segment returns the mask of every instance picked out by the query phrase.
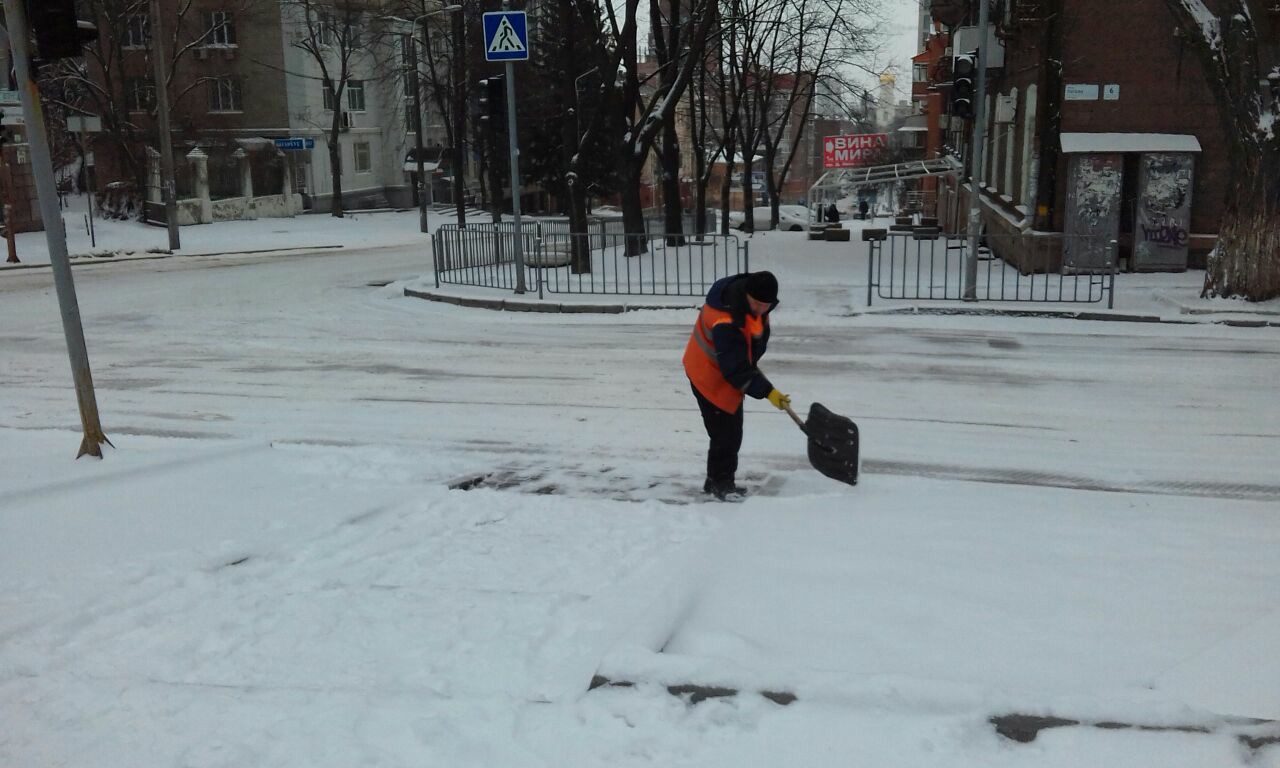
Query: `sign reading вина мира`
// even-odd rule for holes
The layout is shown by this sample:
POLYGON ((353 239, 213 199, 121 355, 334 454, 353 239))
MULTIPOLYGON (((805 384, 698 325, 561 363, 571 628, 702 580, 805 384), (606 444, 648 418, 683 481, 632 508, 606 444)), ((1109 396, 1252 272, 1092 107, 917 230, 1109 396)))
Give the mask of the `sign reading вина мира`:
POLYGON ((888 134, 862 134, 860 135, 830 136, 823 139, 824 153, 823 157, 824 167, 830 169, 859 167, 874 164, 883 160, 888 150, 888 134))

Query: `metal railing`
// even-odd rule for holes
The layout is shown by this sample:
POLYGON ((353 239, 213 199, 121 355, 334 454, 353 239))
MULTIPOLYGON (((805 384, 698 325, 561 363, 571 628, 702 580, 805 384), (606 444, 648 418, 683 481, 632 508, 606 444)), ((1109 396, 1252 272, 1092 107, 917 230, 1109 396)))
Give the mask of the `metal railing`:
MULTIPOLYGON (((505 223, 472 224, 462 228, 455 224, 440 225, 432 236, 432 251, 437 287, 442 283, 514 290, 518 284, 515 256, 515 231, 513 223, 505 223)), ((523 226, 521 234, 522 251, 526 259, 537 252, 540 229, 535 226, 523 226)))
MULTIPOLYGON (((521 240, 527 290, 539 293, 675 296, 702 296, 718 278, 749 271, 749 249, 733 235, 668 236, 659 231, 627 235, 609 219, 585 233, 570 233, 567 220, 538 220, 522 227, 521 240)), ((513 224, 441 225, 431 237, 437 288, 441 283, 486 288, 514 290, 517 284, 513 224)))
POLYGON ((545 235, 540 241, 537 261, 531 261, 541 284, 548 292, 635 295, 702 296, 718 278, 749 271, 749 249, 733 235, 709 235, 674 238, 658 233, 639 236, 616 233, 591 233, 584 235, 566 233, 545 235), (590 268, 574 270, 572 254, 575 239, 580 249, 589 247, 590 268), (628 257, 628 240, 633 247, 638 239, 646 245, 642 253, 628 257))
MULTIPOLYGON (((978 302, 1097 303, 1106 300, 1108 308, 1114 308, 1114 287, 1117 249, 1114 241, 1091 241, 1078 243, 1099 252, 1087 269, 1064 264, 1060 252, 1030 248, 1025 237, 984 235, 979 246, 975 297, 978 302), (996 254, 1012 255, 1021 252, 1021 264, 1007 261, 996 254)), ((877 297, 884 300, 964 301, 964 274, 969 245, 967 234, 941 234, 937 229, 898 225, 889 230, 863 230, 863 240, 869 244, 867 306, 877 297)))

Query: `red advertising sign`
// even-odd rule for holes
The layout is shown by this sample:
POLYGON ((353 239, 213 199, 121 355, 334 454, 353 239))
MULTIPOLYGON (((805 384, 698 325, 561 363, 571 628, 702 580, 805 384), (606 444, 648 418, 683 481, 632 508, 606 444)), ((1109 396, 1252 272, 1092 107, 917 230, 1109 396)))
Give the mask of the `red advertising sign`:
POLYGON ((888 148, 888 134, 862 134, 860 135, 832 136, 824 138, 824 167, 828 169, 857 167, 874 164, 882 159, 888 148))

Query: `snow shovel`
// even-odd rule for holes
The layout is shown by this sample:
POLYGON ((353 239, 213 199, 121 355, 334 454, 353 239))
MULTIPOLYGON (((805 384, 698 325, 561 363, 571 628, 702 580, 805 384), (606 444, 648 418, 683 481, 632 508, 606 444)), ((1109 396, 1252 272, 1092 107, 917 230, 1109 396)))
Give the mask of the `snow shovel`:
POLYGON ((851 419, 834 413, 818 403, 812 403, 807 422, 800 419, 790 406, 785 407, 787 412, 808 438, 808 457, 813 467, 827 477, 856 486, 860 467, 859 434, 857 426, 851 419))

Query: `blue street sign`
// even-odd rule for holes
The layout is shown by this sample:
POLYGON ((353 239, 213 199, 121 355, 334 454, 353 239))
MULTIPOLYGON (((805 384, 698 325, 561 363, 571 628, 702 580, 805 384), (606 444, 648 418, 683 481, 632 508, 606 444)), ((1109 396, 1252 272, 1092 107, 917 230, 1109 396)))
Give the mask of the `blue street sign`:
POLYGON ((529 60, 529 50, 526 15, 524 11, 500 11, 483 14, 485 57, 487 61, 529 60))
POLYGON ((276 147, 282 150, 293 150, 314 149, 315 141, 313 138, 277 138, 273 140, 276 147))

